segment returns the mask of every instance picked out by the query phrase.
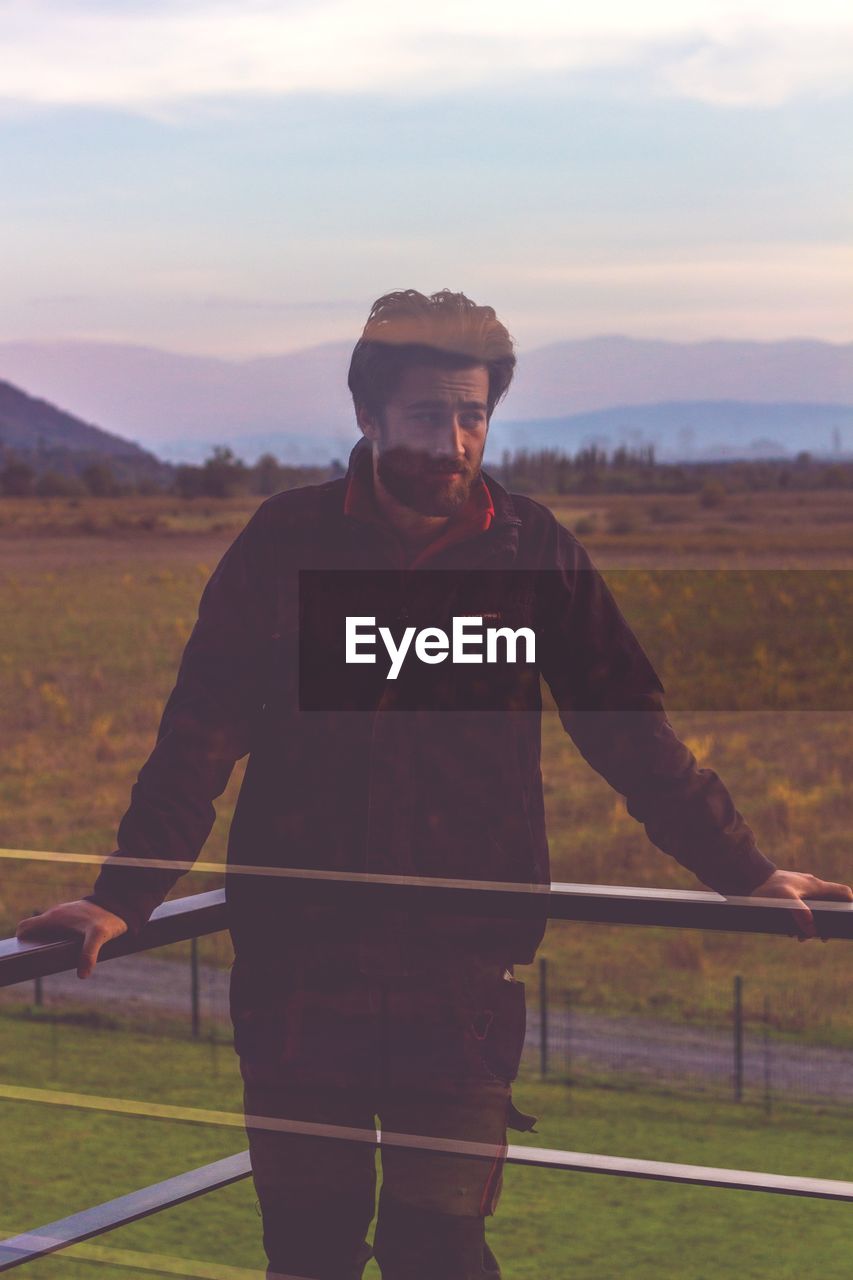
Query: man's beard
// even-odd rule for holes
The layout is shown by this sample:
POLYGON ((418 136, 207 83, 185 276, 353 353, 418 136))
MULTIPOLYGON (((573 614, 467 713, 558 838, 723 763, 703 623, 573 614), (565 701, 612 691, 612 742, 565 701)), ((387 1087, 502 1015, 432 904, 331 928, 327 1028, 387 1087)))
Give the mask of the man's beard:
POLYGON ((440 460, 427 453, 399 446, 395 446, 380 452, 377 461, 377 473, 384 487, 400 504, 425 515, 434 516, 452 516, 466 504, 473 486, 480 474, 479 466, 473 467, 465 461, 440 460))

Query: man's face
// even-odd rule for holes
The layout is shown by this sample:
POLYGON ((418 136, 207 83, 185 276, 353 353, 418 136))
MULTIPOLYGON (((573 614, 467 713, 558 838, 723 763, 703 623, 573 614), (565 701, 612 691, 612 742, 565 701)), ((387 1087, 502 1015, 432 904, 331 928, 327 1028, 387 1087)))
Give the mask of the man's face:
POLYGON ((457 369, 422 364, 406 367, 379 420, 359 418, 365 434, 373 443, 376 470, 384 487, 399 503, 425 515, 450 516, 464 506, 479 475, 488 427, 487 405, 489 382, 487 366, 479 364, 457 369))

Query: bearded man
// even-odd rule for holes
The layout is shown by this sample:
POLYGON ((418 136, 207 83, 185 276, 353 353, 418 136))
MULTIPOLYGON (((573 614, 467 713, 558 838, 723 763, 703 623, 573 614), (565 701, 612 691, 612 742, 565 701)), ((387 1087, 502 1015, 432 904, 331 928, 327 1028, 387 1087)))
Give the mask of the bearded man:
MULTIPOLYGON (((79 973, 88 975, 105 940, 141 928, 181 874, 162 862, 191 863, 203 846, 236 759, 250 756, 230 833, 226 890, 235 955, 230 998, 270 1277, 356 1280, 373 1252, 386 1280, 473 1280, 501 1275, 483 1230, 499 1199, 508 1125, 526 1130, 534 1124, 511 1101, 524 1038, 524 991, 513 966, 532 962, 545 929, 544 913, 500 917, 437 910, 428 902, 386 911, 360 897, 321 901, 293 872, 372 873, 547 887, 549 871, 540 759, 541 675, 549 686, 563 724, 589 763, 619 791, 653 843, 722 894, 850 898, 850 888, 777 868, 760 850, 717 773, 699 766, 664 714, 661 683, 583 547, 541 504, 506 490, 481 468, 490 418, 513 378, 513 340, 494 312, 459 293, 400 291, 377 300, 353 353, 348 380, 361 433, 344 479, 278 494, 264 503, 222 559, 207 586, 151 756, 139 774, 112 854, 88 897, 21 923, 21 938, 68 927, 84 934, 79 973), (501 661, 485 662, 475 645, 454 657, 440 640, 465 618, 492 622, 505 643, 501 661), (349 662, 344 642, 348 624, 368 620, 395 647, 416 644, 393 677, 369 643, 349 662), (375 1146, 351 1136, 374 1130, 377 1115, 384 1131, 409 1138, 382 1146, 383 1183, 372 1251, 365 1239, 375 1208, 375 1146), (520 662, 509 641, 523 631, 536 640, 520 662)), ((815 932, 805 904, 794 913, 803 937, 815 932)))

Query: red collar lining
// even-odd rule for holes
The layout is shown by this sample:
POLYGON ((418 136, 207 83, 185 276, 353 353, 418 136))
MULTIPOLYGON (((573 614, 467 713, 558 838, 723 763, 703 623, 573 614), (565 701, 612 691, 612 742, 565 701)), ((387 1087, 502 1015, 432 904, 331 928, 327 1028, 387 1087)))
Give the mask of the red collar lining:
POLYGON ((434 540, 428 543, 410 558, 402 541, 377 508, 373 492, 372 471, 362 474, 362 468, 355 465, 348 478, 343 508, 345 514, 379 526, 397 541, 401 567, 413 569, 419 567, 449 546, 476 536, 489 528, 495 513, 493 499, 482 475, 472 491, 465 507, 434 540))

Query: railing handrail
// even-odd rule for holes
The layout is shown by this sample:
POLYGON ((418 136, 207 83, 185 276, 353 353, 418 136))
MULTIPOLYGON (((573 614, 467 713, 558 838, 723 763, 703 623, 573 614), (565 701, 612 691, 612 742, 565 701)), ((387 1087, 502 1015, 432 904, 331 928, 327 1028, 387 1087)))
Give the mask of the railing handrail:
POLYGON ((173 1177, 12 1237, 0 1241, 0 1273, 81 1242, 239 1181, 250 1175, 249 1152, 245 1151, 173 1177))
MULTIPOLYGON (((244 1151, 90 1208, 0 1242, 0 1272, 8 1270, 236 1182, 251 1175, 249 1152, 244 1151)), ((731 1169, 525 1146, 509 1144, 505 1158, 508 1164, 573 1172, 586 1172, 735 1190, 749 1190, 853 1203, 853 1182, 839 1180, 771 1174, 758 1171, 731 1169)))
MULTIPOLYGON (((227 928, 227 911, 223 890, 215 890, 168 901, 157 908, 143 930, 136 936, 124 935, 105 945, 101 951, 98 962, 137 953, 222 930, 227 928)), ((0 987, 13 985, 26 980, 76 969, 81 942, 78 936, 66 940, 26 942, 11 938, 0 941, 0 987)))
MULTIPOLYGON (((285 874, 310 886, 310 897, 329 903, 373 901, 373 905, 504 916, 536 915, 541 918, 792 935, 795 931, 790 911, 798 909, 797 901, 723 896, 710 891, 649 889, 639 887, 557 883, 548 886, 286 870, 285 874)), ((246 1177, 250 1171, 247 1151, 129 1194, 0 1243, 0 1271, 4 1271, 246 1177)), ((853 1183, 516 1146, 510 1146, 506 1155, 510 1163, 695 1184, 853 1201, 853 1183)), ((156 909, 147 925, 135 936, 125 935, 104 946, 100 955, 105 961, 225 929, 229 921, 224 889, 169 900, 156 909)), ((14 938, 0 941, 0 987, 76 968, 80 938, 46 942, 21 942, 14 938)), ((853 938, 853 903, 807 900, 821 937, 853 938)))
MULTIPOLYGON (((542 918, 643 926, 655 926, 790 935, 795 932, 791 912, 801 906, 797 900, 719 895, 715 892, 555 882, 551 886, 313 871, 287 868, 288 877, 301 883, 300 898, 332 905, 363 905, 368 901, 379 907, 520 917, 536 915, 542 918)), ((137 936, 124 935, 103 947, 100 957, 106 961, 228 928, 228 911, 224 890, 214 890, 164 902, 137 936)), ((0 941, 0 987, 76 968, 80 939, 24 942, 11 938, 0 941)), ((808 900, 820 937, 853 939, 853 902, 808 900)))

